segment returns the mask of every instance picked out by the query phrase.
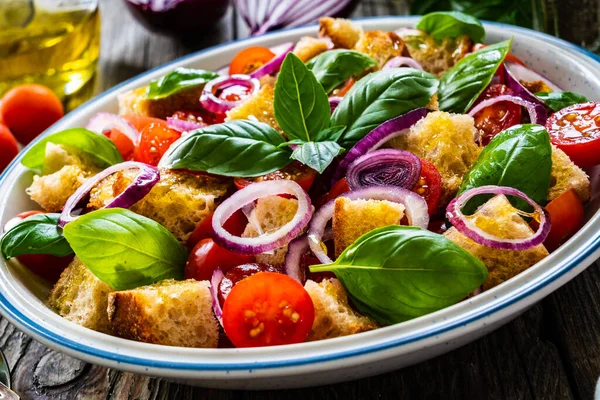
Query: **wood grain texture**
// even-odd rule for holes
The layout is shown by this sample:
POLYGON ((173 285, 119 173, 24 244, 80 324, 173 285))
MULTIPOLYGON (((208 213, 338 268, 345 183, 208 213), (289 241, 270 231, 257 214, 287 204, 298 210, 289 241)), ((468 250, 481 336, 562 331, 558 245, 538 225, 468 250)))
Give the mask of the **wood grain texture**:
MULTIPOLYGON (((4 320, 0 320, 0 343, 13 373, 14 386, 23 399, 185 399, 362 399, 556 399, 591 399, 600 371, 600 267, 596 264, 559 290, 512 322, 485 337, 452 352, 429 361, 397 371, 366 379, 309 389, 254 392, 214 390, 180 385, 161 380, 94 366, 50 350, 25 335, 4 320)), ((101 0, 103 27, 100 74, 97 84, 100 90, 105 90, 144 71, 204 47, 246 36, 248 31, 235 13, 231 11, 213 31, 197 38, 197 42, 183 43, 149 33, 133 20, 121 5, 121 0, 101 0)), ((355 16, 403 14, 408 10, 404 0, 363 0, 355 12, 355 16)))

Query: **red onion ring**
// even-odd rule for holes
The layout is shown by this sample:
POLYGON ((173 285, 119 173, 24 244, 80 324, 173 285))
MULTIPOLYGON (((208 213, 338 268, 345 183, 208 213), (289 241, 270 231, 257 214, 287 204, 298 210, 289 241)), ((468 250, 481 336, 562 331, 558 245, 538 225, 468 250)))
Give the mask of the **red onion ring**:
POLYGON ((403 135, 417 122, 428 114, 430 110, 423 108, 419 108, 389 120, 378 126, 353 146, 339 165, 334 174, 332 180, 332 185, 345 176, 349 165, 361 156, 377 149, 385 143, 393 138, 403 135))
MULTIPOLYGON (((372 186, 366 188, 344 193, 337 197, 345 197, 352 200, 361 199, 385 200, 403 204, 405 207, 405 212, 410 225, 419 227, 423 229, 427 229, 429 222, 428 207, 426 202, 422 197, 411 191, 403 188, 388 186, 372 186)), ((333 262, 326 253, 326 248, 323 242, 327 224, 333 218, 335 199, 332 199, 320 208, 315 214, 310 223, 307 235, 309 246, 313 253, 322 263, 327 264, 333 262)))
POLYGON ((218 295, 218 291, 219 285, 223 278, 224 278, 224 274, 220 268, 216 268, 213 273, 210 282, 210 292, 212 301, 212 305, 215 316, 223 328, 223 323, 222 318, 223 312, 219 302, 218 295))
POLYGON ((522 80, 528 82, 541 81, 543 82, 554 91, 561 91, 563 90, 548 79, 542 75, 518 63, 510 62, 506 62, 504 63, 507 73, 509 74, 518 81, 522 80))
POLYGON ((103 112, 94 115, 88 122, 85 128, 88 130, 102 135, 107 132, 113 129, 116 129, 128 137, 134 145, 138 142, 140 134, 133 125, 123 118, 115 114, 103 112))
MULTIPOLYGON (((561 90, 545 78, 538 74, 516 63, 504 62, 506 85, 513 91, 515 95, 534 104, 537 113, 542 116, 547 115, 549 108, 538 98, 525 87, 519 80, 522 79, 526 81, 534 81, 541 80, 554 90, 561 90)), ((545 122, 545 118, 539 118, 544 121, 539 123, 543 125, 545 122)))
POLYGON ((400 56, 396 56, 391 59, 385 63, 382 69, 386 69, 402 67, 409 67, 423 71, 423 68, 420 63, 413 59, 414 58, 400 56))
POLYGON ((331 96, 333 97, 329 97, 329 103, 331 112, 333 115, 333 112, 337 106, 338 106, 342 99, 342 97, 336 96, 331 96))
POLYGON ((289 180, 272 180, 253 183, 236 192, 217 207, 214 213, 212 223, 215 242, 230 251, 245 254, 258 254, 270 251, 288 244, 293 239, 299 235, 309 223, 313 212, 310 198, 297 182, 289 180), (245 238, 232 235, 224 229, 223 225, 233 213, 246 205, 264 197, 281 194, 287 194, 295 196, 298 201, 298 209, 292 220, 273 232, 253 238, 249 237, 245 238))
POLYGON ((300 284, 304 284, 306 278, 304 271, 301 270, 301 257, 309 251, 309 247, 306 234, 296 238, 289 243, 287 252, 285 258, 285 274, 298 281, 300 284))
POLYGON ((509 95, 501 95, 496 97, 484 100, 473 107, 467 114, 473 117, 485 108, 500 102, 506 101, 514 103, 527 109, 530 117, 531 123, 536 124, 545 125, 547 119, 547 115, 545 107, 540 107, 537 105, 520 97, 509 95))
POLYGON ((273 74, 278 72, 286 56, 290 52, 294 49, 294 43, 286 43, 276 48, 271 49, 274 50, 278 50, 282 48, 283 50, 276 52, 276 56, 272 59, 266 64, 261 67, 257 70, 252 72, 249 77, 253 78, 258 79, 264 76, 273 74))
POLYGON ((188 132, 203 128, 207 126, 207 124, 191 121, 183 120, 176 118, 171 117, 167 117, 167 126, 172 129, 176 130, 182 133, 188 132))
POLYGON ((258 80, 242 74, 234 74, 234 75, 217 78, 207 83, 203 90, 200 100, 202 107, 211 112, 218 114, 222 114, 230 110, 240 104, 244 100, 232 101, 222 100, 216 96, 215 92, 218 90, 229 86, 238 85, 244 86, 250 90, 248 97, 257 93, 260 88, 260 84, 258 80))
POLYGON ((479 244, 497 249, 512 250, 524 250, 542 244, 550 231, 551 225, 550 217, 547 211, 530 198, 524 193, 514 188, 492 185, 488 185, 468 190, 450 202, 446 210, 446 216, 450 222, 457 230, 470 239, 479 244), (527 239, 503 239, 483 231, 466 218, 461 209, 471 198, 481 194, 510 195, 520 198, 530 204, 540 216, 540 225, 536 233, 527 239))
POLYGON ((67 200, 58 221, 58 226, 62 228, 68 223, 78 218, 72 215, 73 211, 92 189, 101 181, 114 173, 125 170, 138 168, 140 172, 134 180, 121 194, 117 196, 108 204, 103 208, 129 208, 149 193, 152 188, 160 179, 160 175, 157 168, 140 162, 129 161, 114 165, 106 169, 94 176, 86 180, 67 200))
POLYGON ((419 179, 421 171, 421 163, 420 158, 408 151, 392 149, 382 149, 370 152, 361 156, 349 165, 346 177, 348 186, 353 190, 371 186, 391 186, 412 189, 419 179))

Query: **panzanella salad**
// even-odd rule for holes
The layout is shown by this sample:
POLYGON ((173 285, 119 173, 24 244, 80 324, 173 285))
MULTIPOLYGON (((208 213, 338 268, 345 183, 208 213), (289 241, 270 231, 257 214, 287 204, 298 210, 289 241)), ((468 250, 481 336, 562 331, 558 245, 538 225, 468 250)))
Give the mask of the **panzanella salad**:
POLYGON ((322 18, 318 38, 308 37, 272 48, 250 47, 243 50, 220 72, 180 68, 119 97, 119 114, 99 113, 87 125, 47 135, 26 151, 21 163, 36 174, 26 192, 42 209, 21 214, 6 225, 0 248, 5 259, 16 258, 37 275, 53 284, 47 305, 70 321, 101 332, 143 342, 185 347, 251 347, 298 343, 349 335, 405 321, 448 307, 505 282, 545 258, 583 225, 583 205, 590 199, 590 181, 583 169, 600 163, 600 102, 590 102, 580 94, 563 91, 511 53, 511 40, 483 45, 486 32, 478 20, 458 12, 426 14, 415 28, 402 28, 395 32, 363 31, 359 25, 344 19, 322 18))

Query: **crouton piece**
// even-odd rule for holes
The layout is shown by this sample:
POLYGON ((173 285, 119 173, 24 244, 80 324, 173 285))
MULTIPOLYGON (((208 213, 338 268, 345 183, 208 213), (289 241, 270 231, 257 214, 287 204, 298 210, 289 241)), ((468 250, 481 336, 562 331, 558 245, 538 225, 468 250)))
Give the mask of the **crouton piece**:
POLYGON ((330 38, 336 48, 352 49, 359 40, 363 32, 361 27, 356 25, 349 20, 341 18, 324 17, 319 20, 320 27, 319 32, 319 37, 326 37, 330 38))
POLYGON ((399 224, 403 217, 405 208, 402 204, 381 200, 351 200, 345 197, 338 197, 335 202, 332 226, 333 227, 335 256, 337 257, 359 237, 374 229, 392 225, 399 224))
POLYGON ((227 112, 226 121, 237 120, 247 120, 263 122, 269 125, 280 132, 282 132, 275 118, 274 113, 273 100, 274 102, 274 88, 270 85, 263 85, 259 91, 259 92, 245 99, 241 104, 227 112))
POLYGON ((376 60, 378 64, 377 69, 381 69, 385 63, 394 57, 399 56, 403 53, 405 46, 403 41, 399 36, 392 32, 374 31, 369 32, 365 32, 356 44, 354 50, 364 54, 376 60))
MULTIPOLYGON (((261 234, 268 233, 277 229, 292 220, 297 211, 298 203, 297 199, 289 199, 278 196, 268 196, 258 200, 254 209, 250 215, 250 220, 241 237, 256 237, 261 234)), ((280 265, 284 263, 288 247, 287 245, 270 252, 256 255, 256 261, 260 263, 264 263, 272 265, 280 265)))
POLYGON ((528 81, 520 80, 520 83, 532 93, 545 92, 553 92, 552 88, 551 88, 544 82, 540 80, 538 81, 528 81))
POLYGON ((474 121, 471 116, 459 114, 452 114, 437 111, 430 113, 411 128, 408 134, 393 139, 388 143, 391 147, 410 151, 420 157, 428 160, 436 166, 442 177, 443 193, 440 207, 444 207, 457 192, 464 176, 479 156, 481 149, 475 142, 476 129, 474 125, 474 121))
POLYGON ((113 291, 111 287, 97 278, 79 259, 75 258, 71 263, 62 273, 59 279, 50 292, 47 303, 50 308, 64 318, 87 328, 106 333, 111 333, 107 312, 108 294, 113 291))
MULTIPOLYGON (((468 238, 453 227, 444 233, 445 237, 461 246, 483 262, 489 270, 489 276, 483 284, 483 289, 487 290, 500 284, 532 266, 550 254, 542 244, 529 249, 519 251, 496 249, 478 244, 468 238)), ((475 225, 486 232, 505 239, 522 239, 532 236, 533 232, 529 226, 519 215, 517 211, 509 202, 505 196, 500 195, 494 197, 483 205, 471 216, 466 217, 475 225)))
POLYGON ((305 287, 313 302, 315 311, 315 317, 312 329, 306 341, 313 341, 327 339, 354 334, 371 330, 378 328, 378 324, 370 318, 362 315, 351 308, 348 302, 347 294, 340 282, 336 278, 325 280, 318 284, 311 280, 307 280, 305 287))
POLYGON ((425 71, 429 72, 437 76, 441 76, 449 69, 455 65, 458 61, 471 52, 473 41, 467 36, 461 36, 457 38, 445 38, 439 42, 425 32, 420 32, 416 35, 414 30, 407 30, 408 33, 400 35, 407 47, 409 55, 419 62, 425 71))
MULTIPOLYGON (((198 175, 179 170, 161 170, 159 181, 146 196, 130 208, 132 211, 152 219, 164 226, 180 241, 185 242, 196 227, 204 218, 212 213, 232 188, 231 180, 227 179, 216 178, 206 175, 198 175)), ((93 209, 101 208, 118 195, 132 182, 138 172, 130 170, 116 173, 104 179, 91 191, 88 208, 93 209)))
POLYGON ((587 202, 590 198, 591 192, 591 185, 588 175, 582 169, 575 165, 563 151, 553 146, 552 153, 551 183, 548 195, 548 201, 551 201, 569 189, 574 189, 577 193, 583 202, 587 202))
POLYGON ((318 39, 311 37, 304 36, 296 44, 294 48, 293 53, 297 56, 304 62, 306 62, 316 56, 324 52, 328 49, 327 43, 322 39, 318 39))
POLYGON ((162 99, 156 99, 152 100, 147 98, 146 87, 141 87, 124 93, 118 96, 119 114, 124 115, 159 118, 164 119, 181 110, 198 111, 202 110, 199 100, 204 86, 197 86, 182 90, 162 99))
POLYGON ((193 280, 177 281, 170 279, 152 285, 140 287, 132 290, 112 292, 108 297, 108 318, 115 334, 123 338, 150 343, 172 346, 204 348, 217 348, 219 328, 212 309, 212 299, 210 293, 208 281, 197 281, 193 280))

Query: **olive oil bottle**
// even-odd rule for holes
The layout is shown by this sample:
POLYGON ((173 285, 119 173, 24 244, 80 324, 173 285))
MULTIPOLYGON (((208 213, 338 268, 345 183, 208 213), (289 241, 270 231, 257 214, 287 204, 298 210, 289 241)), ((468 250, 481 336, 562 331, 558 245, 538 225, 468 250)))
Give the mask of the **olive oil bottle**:
POLYGON ((100 18, 97 0, 0 0, 0 96, 13 86, 24 83, 38 83, 50 87, 65 103, 67 108, 71 108, 86 100, 92 93, 90 81, 94 75, 99 54, 100 38, 100 18))

